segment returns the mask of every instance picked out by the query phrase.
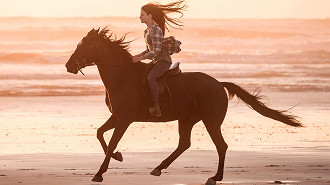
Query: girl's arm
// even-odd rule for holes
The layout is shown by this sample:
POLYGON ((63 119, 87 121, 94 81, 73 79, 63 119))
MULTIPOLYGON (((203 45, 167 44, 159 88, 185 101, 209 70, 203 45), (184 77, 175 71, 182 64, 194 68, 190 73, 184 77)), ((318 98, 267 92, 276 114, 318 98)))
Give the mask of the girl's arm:
POLYGON ((146 50, 145 50, 139 54, 135 56, 142 56, 149 52, 148 47, 146 45, 146 50))

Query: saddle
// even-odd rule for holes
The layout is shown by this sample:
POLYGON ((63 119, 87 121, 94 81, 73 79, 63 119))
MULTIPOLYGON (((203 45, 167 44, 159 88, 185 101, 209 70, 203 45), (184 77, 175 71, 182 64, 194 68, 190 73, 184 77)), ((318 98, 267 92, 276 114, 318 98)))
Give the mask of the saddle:
POLYGON ((175 76, 181 73, 182 73, 182 72, 179 66, 180 64, 181 63, 177 62, 173 64, 172 64, 167 72, 158 79, 156 80, 162 80, 160 79, 168 77, 172 76, 175 76))
MULTIPOLYGON (((164 79, 168 77, 175 76, 182 73, 182 72, 179 66, 180 64, 181 63, 177 62, 173 64, 172 64, 168 71, 163 75, 156 80, 157 82, 158 87, 159 91, 160 94, 164 92, 167 88, 169 95, 170 93, 170 91, 167 85, 165 80, 164 79)), ((153 66, 149 66, 150 70, 149 68, 146 73, 142 76, 141 82, 143 89, 147 90, 149 93, 149 86, 147 80, 147 76, 150 71, 151 70, 153 66)))

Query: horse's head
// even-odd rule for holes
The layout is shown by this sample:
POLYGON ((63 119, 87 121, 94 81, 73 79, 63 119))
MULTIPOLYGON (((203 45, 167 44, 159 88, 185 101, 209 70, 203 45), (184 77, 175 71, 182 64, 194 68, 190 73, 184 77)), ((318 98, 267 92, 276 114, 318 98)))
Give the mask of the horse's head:
POLYGON ((76 74, 78 73, 78 71, 82 72, 81 69, 87 66, 90 66, 96 64, 98 57, 99 47, 97 42, 93 36, 99 32, 99 30, 94 30, 93 28, 79 43, 76 49, 68 61, 65 65, 67 69, 68 72, 76 74))
POLYGON ((77 74, 84 67, 96 64, 106 64, 116 66, 124 65, 130 63, 131 59, 131 56, 127 49, 130 41, 126 42, 124 40, 126 35, 119 39, 111 39, 112 34, 107 35, 109 30, 105 28, 100 31, 99 29, 97 30, 92 29, 79 43, 76 49, 66 64, 67 71, 71 73, 77 74))

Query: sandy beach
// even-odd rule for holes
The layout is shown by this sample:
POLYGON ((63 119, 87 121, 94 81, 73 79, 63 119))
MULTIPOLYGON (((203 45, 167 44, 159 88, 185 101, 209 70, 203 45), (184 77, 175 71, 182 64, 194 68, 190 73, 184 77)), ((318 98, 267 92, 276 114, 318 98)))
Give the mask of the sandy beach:
MULTIPOLYGON (((0 25, 0 185, 24 184, 33 185, 74 185, 78 184, 97 185, 107 184, 116 185, 203 185, 207 179, 215 174, 218 160, 215 147, 202 122, 197 123, 193 128, 190 149, 180 157, 158 178, 148 174, 174 150, 178 143, 178 125, 176 121, 165 123, 132 123, 116 149, 123 153, 124 162, 111 161, 108 172, 104 173, 104 182, 98 184, 90 181, 99 168, 104 157, 100 144, 96 137, 97 130, 111 115, 104 102, 104 88, 95 65, 83 69, 85 75, 75 75, 67 73, 65 63, 73 52, 79 42, 91 29, 106 26, 119 37, 130 31, 126 41, 135 40, 130 45, 131 54, 137 54, 146 48, 143 38, 144 25, 138 23, 137 18, 100 17, 54 18, 33 18, 25 17, 9 18, 1 17, 0 25)), ((329 19, 198 19, 186 19, 184 31, 174 30, 170 33, 182 42, 182 52, 172 56, 174 61, 181 62, 182 72, 205 72, 220 81, 234 82, 252 93, 262 89, 261 94, 270 98, 264 101, 267 106, 279 110, 286 110, 299 117, 305 127, 295 128, 262 116, 234 98, 230 103, 226 117, 221 127, 224 138, 229 147, 225 163, 224 181, 217 184, 233 184, 250 185, 268 184, 317 185, 330 184, 330 123, 330 64, 329 19)), ((106 142, 110 141, 113 131, 104 134, 106 142)))
MULTIPOLYGON (((56 185, 87 184, 92 185, 101 184, 124 185, 122 184, 133 185, 200 185, 205 183, 206 179, 214 174, 216 167, 217 155, 215 151, 195 150, 188 150, 167 169, 165 169, 160 177, 156 177, 149 175, 150 171, 162 161, 171 152, 123 152, 124 162, 112 161, 109 169, 104 175, 104 181, 101 183, 90 182, 104 156, 101 154, 92 153, 88 154, 66 153, 50 153, 30 154, 2 155, 0 165, 0 184, 6 185, 17 184, 22 184, 33 185, 37 184, 50 185, 56 185)), ((216 184, 240 184, 244 185, 279 184, 285 184, 298 185, 309 184, 318 185, 330 183, 330 179, 329 172, 330 168, 329 155, 329 147, 324 149, 318 148, 322 152, 316 153, 307 148, 301 148, 293 152, 289 150, 285 151, 272 151, 262 152, 240 151, 228 151, 226 160, 224 178, 223 182, 216 184)))
MULTIPOLYGON (((110 115, 103 101, 104 96, 46 96, 44 97, 4 97, 0 99, 2 111, 0 121, 7 126, 1 129, 0 142, 0 184, 43 184, 47 185, 68 184, 86 184, 90 185, 103 184, 109 184, 120 185, 124 184, 149 185, 159 184, 164 185, 201 185, 216 172, 218 158, 215 148, 202 123, 198 123, 193 129, 192 138, 192 146, 167 169, 163 173, 161 177, 155 177, 148 174, 178 146, 177 122, 161 123, 133 123, 117 147, 124 155, 124 162, 111 161, 108 172, 104 173, 104 182, 100 183, 91 182, 92 177, 97 171, 104 157, 101 147, 96 137, 96 130, 110 115)), ((294 184, 307 184, 314 185, 330 183, 329 169, 330 165, 329 158, 330 154, 328 120, 328 100, 322 100, 326 93, 314 94, 304 93, 300 96, 295 93, 273 93, 267 92, 270 98, 270 105, 276 108, 288 107, 298 100, 301 106, 294 108, 294 113, 298 115, 305 115, 302 120, 306 127, 302 128, 295 128, 270 120, 259 115, 242 103, 238 104, 235 100, 230 103, 227 116, 222 128, 229 150, 226 157, 224 179, 220 184, 294 184), (275 102, 281 102, 281 106, 276 106, 275 102), (288 98, 284 102, 283 97, 288 98)), ((111 130, 104 137, 108 141, 112 134, 111 130)))

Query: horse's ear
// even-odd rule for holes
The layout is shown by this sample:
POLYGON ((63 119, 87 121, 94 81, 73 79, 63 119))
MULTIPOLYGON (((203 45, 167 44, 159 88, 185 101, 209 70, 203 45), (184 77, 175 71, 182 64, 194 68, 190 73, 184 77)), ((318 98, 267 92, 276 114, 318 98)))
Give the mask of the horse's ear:
POLYGON ((89 35, 92 33, 93 33, 94 29, 90 31, 86 34, 89 35))
POLYGON ((97 33, 99 33, 100 27, 99 27, 97 31, 97 33))

